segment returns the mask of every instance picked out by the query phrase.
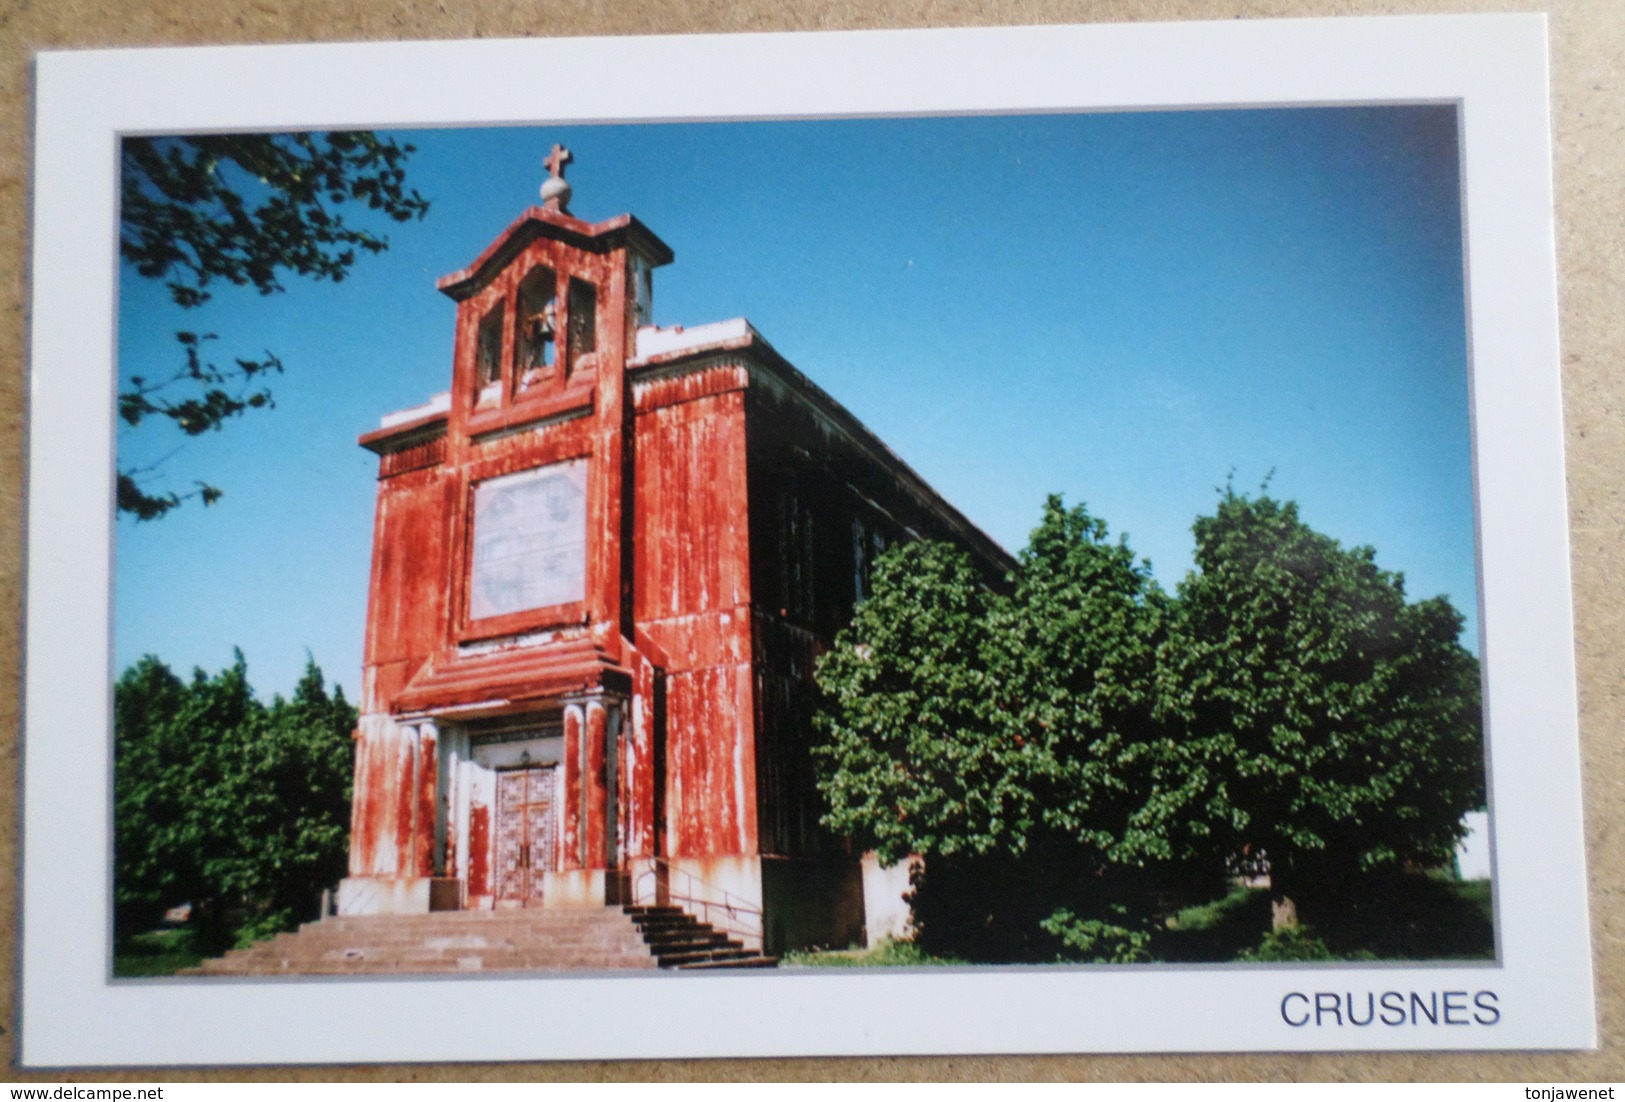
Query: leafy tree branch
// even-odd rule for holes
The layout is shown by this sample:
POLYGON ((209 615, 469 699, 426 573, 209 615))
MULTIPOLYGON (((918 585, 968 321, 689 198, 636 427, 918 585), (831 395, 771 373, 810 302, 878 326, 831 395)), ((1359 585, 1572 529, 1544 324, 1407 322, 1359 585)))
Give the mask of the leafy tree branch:
MULTIPOLYGON (((265 296, 285 290, 285 275, 340 283, 361 255, 384 252, 388 236, 346 218, 352 206, 399 224, 424 217, 429 202, 406 185, 405 161, 414 149, 368 132, 334 132, 325 134, 233 135, 125 138, 122 147, 120 254, 141 276, 162 281, 176 306, 192 310, 210 301, 215 284, 250 287, 265 296)), ((203 359, 200 346, 215 335, 178 331, 182 365, 164 379, 133 378, 119 394, 119 416, 133 429, 157 417, 190 438, 218 429, 249 410, 275 406, 264 377, 283 370, 282 360, 269 351, 260 359, 238 357, 225 369, 203 359)), ((120 467, 116 508, 143 521, 158 518, 192 497, 213 504, 223 491, 199 480, 190 494, 146 487, 158 464, 139 470, 120 467)))

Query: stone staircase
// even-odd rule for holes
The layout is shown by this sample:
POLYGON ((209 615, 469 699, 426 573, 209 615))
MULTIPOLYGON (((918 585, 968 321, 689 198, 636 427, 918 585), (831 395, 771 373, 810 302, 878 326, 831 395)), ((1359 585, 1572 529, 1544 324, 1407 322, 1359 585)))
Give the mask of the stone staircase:
POLYGON ((747 949, 673 907, 640 907, 439 912, 427 914, 331 917, 205 962, 185 974, 212 976, 420 974, 457 974, 678 968, 771 967, 778 962, 747 949))
POLYGON ((755 950, 744 948, 741 943, 675 906, 629 906, 623 909, 639 930, 651 953, 661 968, 696 969, 741 968, 768 968, 777 966, 778 958, 765 956, 755 950))

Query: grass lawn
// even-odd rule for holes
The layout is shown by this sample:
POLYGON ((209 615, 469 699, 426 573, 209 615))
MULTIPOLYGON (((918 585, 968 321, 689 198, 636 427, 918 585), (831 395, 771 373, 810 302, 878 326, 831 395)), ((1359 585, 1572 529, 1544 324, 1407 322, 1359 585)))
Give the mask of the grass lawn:
POLYGON ((1407 877, 1397 890, 1356 895, 1341 912, 1311 918, 1330 948, 1344 952, 1363 948, 1383 960, 1441 960, 1492 959, 1494 955, 1493 906, 1489 880, 1459 881, 1436 875, 1407 877))
POLYGON ((184 928, 162 928, 134 936, 115 945, 113 961, 113 977, 118 978, 135 978, 173 975, 180 970, 198 965, 207 954, 194 950, 191 931, 184 928))
POLYGON ((910 941, 901 941, 885 938, 872 948, 839 950, 797 950, 785 954, 780 964, 784 967, 884 968, 963 965, 967 962, 952 958, 934 957, 910 941))
MULTIPOLYGON (((1280 954, 1272 959, 1411 960, 1493 959, 1494 953, 1493 916, 1490 884, 1487 880, 1459 881, 1436 875, 1411 875, 1355 894, 1332 905, 1300 901, 1300 911, 1307 929, 1285 944, 1272 946, 1280 954), (1308 957, 1297 954, 1310 947, 1310 937, 1324 949, 1324 955, 1308 957)), ((1247 958, 1243 954, 1257 950, 1270 930, 1270 906, 1266 890, 1237 888, 1222 899, 1180 910, 1153 944, 1153 955, 1170 962, 1224 962, 1247 958)))
POLYGON ((1255 946, 1270 928, 1271 916, 1268 894, 1266 890, 1237 887, 1220 899, 1182 909, 1169 920, 1168 927, 1155 935, 1151 948, 1152 955, 1158 960, 1170 962, 1226 962, 1235 960, 1241 953, 1255 946))

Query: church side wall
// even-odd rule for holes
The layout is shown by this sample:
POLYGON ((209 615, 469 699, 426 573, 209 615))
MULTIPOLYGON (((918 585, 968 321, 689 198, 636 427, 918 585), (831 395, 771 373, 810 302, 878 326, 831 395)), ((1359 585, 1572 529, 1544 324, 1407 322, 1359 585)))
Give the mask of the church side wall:
POLYGON ((447 587, 445 583, 453 482, 439 465, 381 479, 376 507, 368 616, 364 650, 363 714, 387 711, 389 699, 409 680, 439 642, 446 614, 447 587))
MULTIPOLYGON (((750 510, 759 813, 764 861, 765 942, 770 951, 812 945, 840 947, 865 940, 866 927, 902 930, 908 874, 878 879, 867 893, 860 855, 818 823, 824 808, 811 747, 815 740, 816 664, 867 593, 869 572, 875 559, 892 545, 917 539, 959 541, 952 527, 887 459, 883 449, 862 446, 795 389, 764 373, 753 376, 747 406, 750 447, 750 510)), ((969 548, 992 579, 999 573, 997 563, 969 548)))
POLYGON ((816 735, 811 721, 818 702, 813 669, 862 596, 867 566, 879 548, 904 538, 902 523, 876 501, 886 490, 885 472, 867 469, 792 393, 759 384, 751 389, 749 402, 752 575, 760 809, 764 852, 788 858, 851 860, 843 844, 818 825, 823 808, 810 749, 816 735))
POLYGON ((754 857, 758 849, 755 745, 748 557, 749 553, 742 369, 721 366, 672 379, 641 382, 636 386, 635 459, 634 617, 639 628, 665 653, 665 779, 662 852, 673 858, 754 857))

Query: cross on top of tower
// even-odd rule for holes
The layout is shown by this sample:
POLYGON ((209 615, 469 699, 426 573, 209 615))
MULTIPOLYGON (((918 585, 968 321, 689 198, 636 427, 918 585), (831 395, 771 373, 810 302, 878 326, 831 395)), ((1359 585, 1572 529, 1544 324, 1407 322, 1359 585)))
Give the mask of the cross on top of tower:
POLYGON ((543 163, 549 172, 549 176, 543 183, 540 190, 545 208, 568 214, 568 206, 571 196, 571 188, 564 178, 564 166, 573 160, 573 155, 568 149, 560 144, 555 143, 543 163))
POLYGON ((560 144, 555 143, 549 154, 544 160, 544 166, 548 168, 550 175, 554 177, 563 178, 563 167, 573 159, 572 153, 560 144))

